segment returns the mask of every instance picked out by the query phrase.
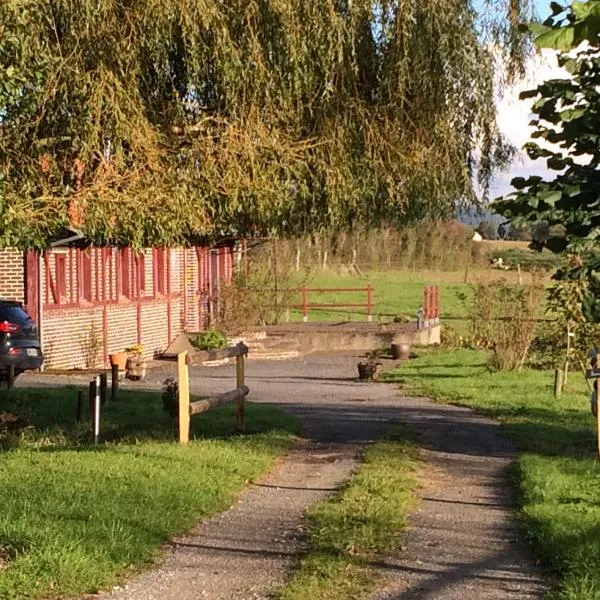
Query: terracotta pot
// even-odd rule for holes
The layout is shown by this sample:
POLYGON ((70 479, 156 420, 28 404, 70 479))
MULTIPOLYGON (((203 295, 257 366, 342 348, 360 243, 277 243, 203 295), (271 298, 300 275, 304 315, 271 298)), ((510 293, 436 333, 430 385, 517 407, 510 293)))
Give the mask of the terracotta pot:
POLYGON ((119 371, 124 371, 126 367, 127 360, 128 358, 126 352, 117 352, 119 353, 109 354, 110 364, 118 366, 119 371))
POLYGON ((400 342, 391 344, 391 352, 393 360, 408 360, 410 356, 410 352, 411 346, 409 342, 400 342))
POLYGON ((127 378, 135 381, 139 381, 143 380, 146 375, 146 362, 143 358, 139 357, 129 357, 126 362, 127 378))
POLYGON ((366 381, 371 381, 378 378, 382 367, 381 363, 374 363, 360 362, 357 366, 358 368, 359 380, 366 381))

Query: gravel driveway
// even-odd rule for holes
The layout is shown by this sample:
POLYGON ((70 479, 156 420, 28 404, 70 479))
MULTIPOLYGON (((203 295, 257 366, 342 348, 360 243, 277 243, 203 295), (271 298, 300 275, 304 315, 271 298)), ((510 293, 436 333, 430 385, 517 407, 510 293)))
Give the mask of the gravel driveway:
MULTIPOLYGON (((274 586, 282 585, 303 549, 301 529, 304 508, 337 488, 355 469, 362 447, 381 435, 391 419, 409 423, 419 436, 423 449, 421 501, 406 534, 404 551, 378 565, 385 575, 385 585, 373 596, 373 600, 476 600, 542 598, 547 584, 522 541, 513 517, 513 496, 509 477, 515 450, 503 436, 499 425, 466 409, 436 404, 425 398, 401 398, 393 385, 356 383, 356 356, 310 355, 302 359, 283 362, 247 362, 246 374, 251 400, 280 405, 303 420, 305 439, 265 480, 251 484, 235 506, 199 525, 190 535, 172 542, 161 565, 132 580, 127 586, 104 596, 108 600, 247 600, 268 598, 274 586)), ((234 366, 195 368, 191 370, 191 391, 201 394, 230 390, 234 379, 234 366)), ((167 375, 155 371, 146 385, 159 383, 167 375)))

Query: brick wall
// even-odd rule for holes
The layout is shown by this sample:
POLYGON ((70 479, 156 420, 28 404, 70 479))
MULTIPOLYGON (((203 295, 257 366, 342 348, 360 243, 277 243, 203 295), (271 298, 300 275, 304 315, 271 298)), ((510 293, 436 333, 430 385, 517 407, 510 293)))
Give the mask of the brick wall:
POLYGON ((25 302, 25 270, 24 255, 22 251, 10 248, 2 248, 0 251, 0 298, 10 300, 25 302))
MULTIPOLYGON (((92 302, 82 297, 82 251, 74 248, 57 248, 47 252, 42 261, 39 292, 41 309, 40 327, 46 368, 89 368, 107 365, 108 355, 139 343, 143 344, 145 357, 151 358, 164 351, 170 342, 184 330, 197 331, 205 327, 208 310, 208 296, 215 292, 211 276, 209 248, 180 248, 168 250, 166 256, 169 277, 168 294, 154 296, 154 252, 149 249, 143 251, 144 287, 136 286, 136 270, 134 252, 122 252, 113 248, 105 249, 91 248, 86 251, 90 261, 92 302), (64 256, 66 291, 56 302, 52 292, 51 279, 56 289, 57 256, 64 256), (124 260, 129 261, 129 277, 130 297, 124 297, 119 266, 124 260)), ((15 249, 0 249, 0 297, 25 302, 26 280, 24 253, 15 249)), ((233 251, 229 248, 220 248, 220 278, 230 281, 233 270, 233 251)))
MULTIPOLYGON (((195 248, 179 248, 166 251, 166 271, 169 276, 168 294, 154 296, 154 263, 152 250, 143 250, 144 260, 145 287, 128 298, 117 293, 122 286, 117 265, 127 259, 128 254, 119 253, 117 249, 90 249, 93 278, 94 303, 82 302, 78 294, 79 261, 76 250, 66 251, 68 292, 62 305, 54 303, 50 292, 42 296, 44 303, 42 322, 42 339, 47 368, 89 368, 108 364, 108 355, 139 343, 143 345, 145 358, 151 358, 164 351, 170 342, 184 330, 193 331, 202 329, 206 311, 199 289, 207 279, 205 273, 207 260, 199 259, 195 248)), ((223 248, 221 252, 226 266, 220 277, 231 278, 233 260, 231 251, 223 248)), ((61 249, 48 252, 48 268, 52 277, 57 254, 66 252, 61 249)), ((42 275, 42 290, 49 289, 47 271, 44 267, 42 275)), ((135 289, 134 269, 130 267, 130 289, 135 289)), ((206 250, 201 250, 201 257, 210 256, 206 250)), ((133 253, 129 253, 129 260, 133 260, 133 253)))

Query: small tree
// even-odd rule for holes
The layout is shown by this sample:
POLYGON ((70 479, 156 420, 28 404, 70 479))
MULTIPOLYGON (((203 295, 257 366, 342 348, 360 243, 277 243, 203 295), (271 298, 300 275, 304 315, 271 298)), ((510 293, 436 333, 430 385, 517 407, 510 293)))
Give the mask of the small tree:
POLYGON ((496 202, 495 210, 507 217, 518 226, 526 223, 545 222, 554 235, 535 236, 531 246, 539 250, 546 247, 555 252, 567 252, 581 257, 576 266, 559 271, 555 276, 560 279, 586 279, 587 283, 583 304, 588 320, 600 320, 600 253, 599 249, 600 227, 600 0, 589 0, 585 2, 575 2, 567 8, 552 2, 553 15, 542 24, 529 25, 540 48, 552 48, 560 51, 559 64, 569 72, 570 78, 548 80, 533 90, 522 93, 521 99, 534 98, 533 112, 535 131, 532 137, 548 143, 530 142, 524 146, 531 159, 545 159, 549 169, 556 172, 555 178, 549 182, 538 176, 513 178, 512 183, 517 192, 496 202))

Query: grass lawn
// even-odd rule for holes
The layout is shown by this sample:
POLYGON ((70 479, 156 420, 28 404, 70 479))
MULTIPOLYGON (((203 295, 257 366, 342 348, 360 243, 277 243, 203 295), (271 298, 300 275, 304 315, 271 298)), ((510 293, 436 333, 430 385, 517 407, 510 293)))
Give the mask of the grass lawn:
POLYGON ((363 464, 358 472, 339 493, 313 506, 306 515, 310 549, 290 583, 277 593, 278 600, 342 600, 364 598, 376 585, 376 574, 368 565, 369 561, 400 545, 399 532, 405 525, 407 512, 413 506, 417 449, 403 428, 394 425, 386 437, 366 450, 363 464))
MULTIPOLYGON (((517 284, 517 275, 514 271, 474 270, 469 275, 468 284, 464 283, 465 272, 417 271, 372 271, 364 273, 364 277, 343 275, 330 271, 317 273, 307 284, 309 288, 365 288, 370 282, 374 289, 373 297, 375 320, 380 314, 382 320, 388 320, 397 315, 405 315, 414 321, 418 308, 422 305, 424 287, 428 285, 438 285, 440 290, 440 305, 442 316, 449 324, 464 327, 467 314, 464 306, 457 294, 465 294, 468 298, 472 293, 473 283, 496 281, 502 279, 517 284)), ((335 310, 323 309, 311 309, 309 313, 309 321, 367 320, 365 314, 355 314, 361 312, 366 313, 364 309, 340 309, 335 310), (347 311, 355 311, 354 315, 347 311)), ((353 293, 339 293, 331 292, 319 294, 313 293, 309 295, 309 302, 314 303, 357 304, 366 303, 366 291, 353 293)), ((289 318, 294 321, 302 320, 301 310, 292 310, 289 318)), ((523 272, 522 283, 531 283, 531 274, 523 272)), ((292 303, 301 303, 300 294, 290 299, 292 303)))
MULTIPOLYGON (((418 309, 423 304, 423 290, 426 285, 440 285, 440 303, 442 312, 445 317, 465 317, 464 308, 458 299, 457 293, 470 293, 471 286, 461 282, 460 274, 450 278, 448 273, 397 271, 366 272, 364 277, 338 275, 332 272, 318 273, 308 284, 309 288, 357 288, 364 289, 370 282, 374 289, 373 298, 375 318, 381 313, 383 320, 390 320, 394 315, 404 314, 414 320, 418 309)), ((364 309, 351 308, 330 310, 324 309, 310 309, 309 320, 314 321, 365 320, 365 316, 356 313, 366 313, 364 309), (348 314, 352 311, 356 314, 348 314)), ((355 304, 366 303, 366 291, 349 293, 310 293, 309 302, 314 303, 355 304)), ((300 310, 293 310, 291 314, 291 320, 300 320, 302 315, 300 310)), ((301 302, 301 298, 293 298, 293 302, 301 302)))
POLYGON ((559 584, 550 597, 554 600, 600 600, 600 464, 596 460, 595 422, 589 410, 589 392, 581 374, 571 373, 568 391, 557 401, 552 394, 553 373, 528 370, 505 373, 490 373, 486 367, 486 356, 479 351, 458 350, 425 353, 417 359, 389 373, 386 378, 404 383, 408 391, 424 393, 437 399, 471 407, 503 422, 507 434, 515 440, 519 453, 517 468, 521 493, 520 515, 525 533, 531 540, 538 556, 551 571, 558 574, 559 584))
POLYGON ((104 443, 96 448, 90 445, 86 426, 74 424, 75 388, 1 391, 1 410, 15 412, 30 425, 18 438, 5 436, 0 466, 0 566, 0 593, 0 599, 48 598, 94 592, 111 585, 155 558, 157 549, 173 535, 188 530, 202 517, 227 508, 246 482, 270 468, 287 447, 297 429, 296 421, 284 412, 265 406, 247 404, 247 436, 233 436, 234 408, 229 405, 192 418, 194 441, 185 449, 174 443, 174 425, 162 408, 159 394, 122 391, 118 402, 107 406, 103 413, 104 443))

